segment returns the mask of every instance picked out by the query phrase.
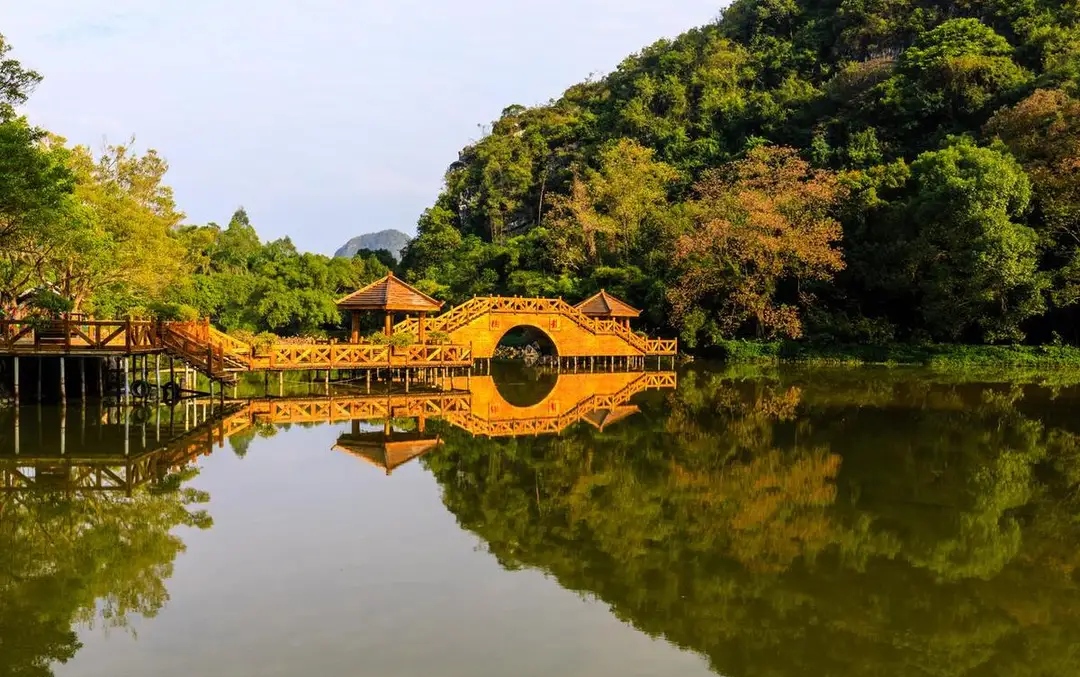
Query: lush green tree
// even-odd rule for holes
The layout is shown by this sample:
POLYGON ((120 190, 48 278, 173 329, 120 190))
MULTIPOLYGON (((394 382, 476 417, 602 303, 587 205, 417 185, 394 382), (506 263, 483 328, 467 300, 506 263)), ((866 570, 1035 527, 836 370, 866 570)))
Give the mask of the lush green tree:
POLYGON ((76 310, 85 310, 102 317, 114 316, 160 298, 169 284, 185 273, 182 246, 174 231, 185 216, 176 209, 171 189, 163 181, 169 165, 153 150, 139 156, 127 146, 110 146, 96 159, 86 147, 76 147, 70 155, 70 164, 77 183, 72 203, 62 216, 63 236, 49 263, 47 275, 72 299, 76 310))
POLYGON ((1031 194, 1030 183, 1020 164, 1008 152, 976 146, 971 140, 957 139, 941 150, 925 153, 912 164, 912 177, 917 189, 904 209, 911 227, 912 284, 923 294, 919 307, 928 328, 939 337, 947 339, 1015 340, 1023 338, 1022 322, 1044 310, 1042 294, 1047 282, 1038 269, 1038 236, 1032 228, 1018 221, 1028 209, 1031 194))

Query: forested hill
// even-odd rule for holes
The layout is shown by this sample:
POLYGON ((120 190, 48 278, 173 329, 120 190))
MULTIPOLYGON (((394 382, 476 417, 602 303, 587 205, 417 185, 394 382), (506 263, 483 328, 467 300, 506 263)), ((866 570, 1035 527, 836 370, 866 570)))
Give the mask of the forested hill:
POLYGON ((736 0, 715 23, 643 49, 601 80, 577 84, 547 106, 506 108, 485 138, 464 149, 447 171, 445 189, 422 217, 404 260, 405 273, 428 291, 450 301, 493 292, 578 298, 603 286, 646 309, 651 323, 700 347, 731 337, 801 337, 840 341, 936 340, 982 342, 1080 340, 1080 2, 1076 0, 736 0))

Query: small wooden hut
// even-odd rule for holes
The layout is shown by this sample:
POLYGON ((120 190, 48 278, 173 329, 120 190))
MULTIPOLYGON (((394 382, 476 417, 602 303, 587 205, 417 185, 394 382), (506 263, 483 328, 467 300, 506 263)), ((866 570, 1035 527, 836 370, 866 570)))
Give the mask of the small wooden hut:
POLYGON ((393 330, 393 317, 395 313, 416 314, 419 318, 419 332, 418 341, 424 344, 426 337, 425 319, 428 313, 438 312, 444 304, 428 296, 396 277, 391 271, 387 276, 337 301, 338 309, 351 313, 351 328, 350 341, 355 344, 360 342, 360 314, 364 312, 385 312, 385 335, 390 336, 393 330))
POLYGON ((639 317, 641 312, 623 301, 609 294, 603 290, 574 306, 584 314, 595 319, 616 320, 628 328, 630 320, 639 317))
POLYGON ((397 468, 438 448, 443 443, 440 437, 426 437, 421 424, 421 429, 413 432, 393 432, 387 420, 383 431, 361 432, 359 421, 352 421, 352 432, 340 435, 333 449, 348 453, 382 469, 389 475, 397 468))

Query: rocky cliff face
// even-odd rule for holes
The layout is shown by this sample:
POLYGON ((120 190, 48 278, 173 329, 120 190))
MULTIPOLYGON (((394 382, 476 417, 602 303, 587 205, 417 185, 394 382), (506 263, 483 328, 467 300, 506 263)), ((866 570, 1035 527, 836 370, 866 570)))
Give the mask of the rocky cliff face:
POLYGON ((361 235, 350 240, 335 253, 335 257, 350 258, 362 249, 375 250, 384 249, 392 253, 396 259, 400 261, 401 253, 410 240, 409 236, 397 230, 390 229, 361 235))

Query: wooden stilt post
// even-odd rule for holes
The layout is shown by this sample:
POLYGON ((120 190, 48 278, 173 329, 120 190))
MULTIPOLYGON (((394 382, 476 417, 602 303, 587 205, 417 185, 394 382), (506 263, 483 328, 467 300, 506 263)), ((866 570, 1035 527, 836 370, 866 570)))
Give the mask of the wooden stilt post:
POLYGON ((161 355, 159 353, 155 355, 155 386, 160 394, 161 382, 161 368, 160 361, 161 355))
POLYGON ((87 357, 82 357, 79 358, 80 374, 80 399, 85 402, 87 394, 86 381, 86 372, 85 365, 87 357))
POLYGON ((371 369, 366 370, 366 391, 369 395, 371 391, 371 369))
POLYGON ((60 400, 62 404, 66 404, 66 384, 65 363, 66 361, 64 357, 59 357, 59 390, 60 400))
POLYGON ((16 409, 17 410, 20 398, 19 375, 19 357, 15 356, 13 359, 13 391, 16 409))
POLYGON ((44 362, 43 358, 38 358, 37 363, 37 377, 38 375, 37 383, 37 402, 40 404, 43 398, 43 371, 44 362))

